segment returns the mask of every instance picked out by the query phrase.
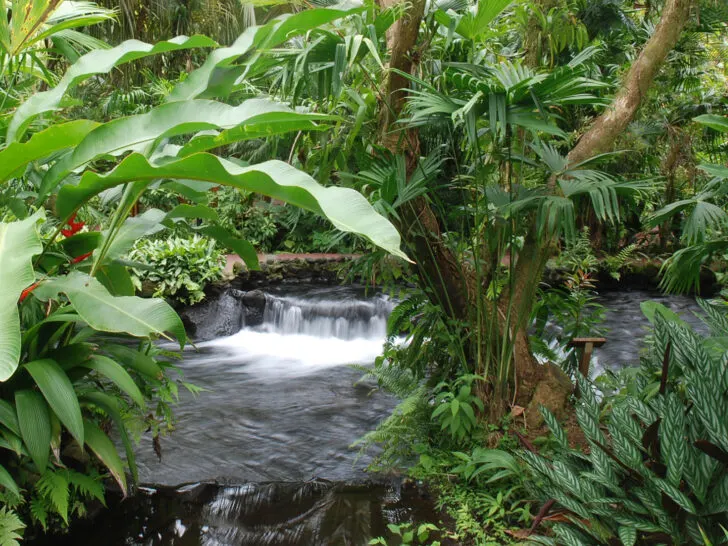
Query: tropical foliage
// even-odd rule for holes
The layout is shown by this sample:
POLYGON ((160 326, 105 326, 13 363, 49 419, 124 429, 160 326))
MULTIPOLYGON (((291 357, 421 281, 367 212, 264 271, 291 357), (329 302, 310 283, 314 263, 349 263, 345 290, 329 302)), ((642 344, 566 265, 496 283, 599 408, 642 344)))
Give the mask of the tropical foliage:
POLYGON ((704 339, 663 308, 645 307, 656 328, 641 367, 601 381, 601 396, 578 372, 572 338, 600 335, 599 277, 619 281, 636 256, 662 263, 661 288, 672 293, 695 290, 711 268, 724 283, 728 251, 726 204, 728 136, 726 7, 714 0, 658 0, 642 4, 617 0, 495 0, 352 4, 213 1, 101 2, 7 0, 0 2, 0 396, 0 544, 15 544, 27 525, 44 528, 67 525, 92 499, 103 500, 103 482, 109 475, 126 495, 136 478, 133 443, 148 428, 155 443, 173 424, 172 406, 186 383, 173 363, 188 341, 181 320, 166 300, 188 305, 203 299, 205 284, 219 280, 227 253, 238 254, 250 270, 258 269, 258 252, 366 252, 354 271, 367 280, 397 290, 399 304, 392 314, 383 355, 362 373, 401 399, 394 413, 358 445, 382 444, 374 468, 403 468, 431 482, 453 523, 449 530, 426 523, 389 527, 399 544, 445 539, 484 544, 531 540, 557 544, 725 544, 725 358, 723 303, 702 304, 713 335, 704 339), (563 275, 552 287, 540 284, 549 264, 563 275))
MULTIPOLYGON (((175 377, 173 356, 153 345, 156 339, 167 339, 182 348, 187 340, 180 318, 164 300, 137 298, 128 266, 144 267, 128 260, 136 241, 169 228, 205 235, 238 252, 253 269, 259 264, 252 244, 235 237, 220 225, 215 210, 200 204, 182 203, 167 212, 152 208, 134 217, 138 201, 149 188, 163 187, 183 197, 223 185, 256 192, 324 215, 339 229, 361 235, 402 257, 397 231, 354 190, 320 186, 308 175, 278 160, 251 164, 208 153, 210 149, 264 134, 317 130, 329 122, 329 117, 294 110, 282 103, 250 96, 230 104, 212 100, 223 88, 206 98, 214 70, 240 70, 234 60, 257 47, 270 47, 317 24, 344 16, 346 12, 323 9, 250 29, 230 48, 218 48, 210 38, 184 36, 152 45, 133 40, 108 49, 97 49, 78 58, 57 83, 40 80, 34 94, 24 101, 12 77, 8 96, 19 100, 5 105, 7 128, 0 154, 0 181, 7 190, 0 226, 0 277, 3 287, 0 321, 0 380, 3 384, 0 406, 0 479, 7 507, 46 528, 52 518, 67 525, 69 517, 83 512, 83 500, 103 497, 96 460, 109 472, 125 495, 129 489, 127 473, 136 478, 131 432, 150 427, 155 438, 170 426, 179 383, 195 390, 175 377), (105 122, 61 119, 66 96, 84 80, 143 57, 200 47, 215 48, 205 63, 172 91, 165 103, 143 113, 105 122), (96 225, 85 224, 99 203, 111 212, 96 225), (112 425, 125 448, 126 465, 107 433, 112 425), (88 476, 66 470, 72 460, 88 472, 88 476), (28 188, 13 194, 10 188, 28 188), (124 340, 137 338, 132 347, 124 340)), ((59 31, 53 16, 65 13, 59 3, 15 2, 0 21, 6 58, 18 56, 19 46, 37 42, 45 25, 59 31)), ((2 518, 5 543, 15 541, 22 526, 6 508, 2 518)), ((42 60, 34 51, 17 63, 42 60)), ((187 283, 188 298, 197 298, 196 288, 187 283)))
POLYGON ((196 235, 189 238, 182 238, 178 236, 167 238, 138 240, 127 257, 137 265, 131 269, 131 279, 137 291, 142 292, 147 282, 155 297, 165 297, 184 304, 194 304, 205 298, 204 289, 206 285, 221 278, 226 261, 221 251, 216 249, 215 242, 196 235))
POLYGON ((679 544, 721 543, 725 536, 722 530, 728 523, 728 484, 725 470, 728 436, 722 416, 727 410, 724 333, 726 324, 725 305, 701 301, 705 314, 704 319, 714 335, 702 337, 681 320, 665 319, 669 314, 658 308, 654 315, 655 330, 653 342, 637 373, 629 373, 629 382, 612 398, 601 403, 587 380, 582 380, 576 416, 589 448, 588 454, 569 447, 567 436, 558 421, 545 409, 544 416, 558 445, 555 455, 545 457, 526 451, 522 456, 535 475, 542 498, 549 499, 550 511, 561 510, 566 520, 553 526, 555 538, 542 538, 537 541, 544 544, 641 544, 655 542, 679 544))

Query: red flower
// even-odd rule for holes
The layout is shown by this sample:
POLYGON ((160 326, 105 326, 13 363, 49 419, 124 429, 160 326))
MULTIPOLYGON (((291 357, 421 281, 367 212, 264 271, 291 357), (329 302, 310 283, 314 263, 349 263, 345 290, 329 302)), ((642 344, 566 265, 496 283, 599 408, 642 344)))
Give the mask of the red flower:
POLYGON ((31 292, 36 289, 39 283, 37 282, 31 285, 22 291, 21 296, 20 294, 19 302, 23 302, 31 292))
POLYGON ((92 252, 89 252, 72 259, 70 263, 75 264, 83 261, 92 255, 92 252))
POLYGON ((62 235, 66 237, 70 237, 77 233, 84 227, 85 223, 83 222, 75 222, 76 214, 74 213, 69 219, 67 223, 69 227, 68 229, 62 229, 61 231, 62 235))

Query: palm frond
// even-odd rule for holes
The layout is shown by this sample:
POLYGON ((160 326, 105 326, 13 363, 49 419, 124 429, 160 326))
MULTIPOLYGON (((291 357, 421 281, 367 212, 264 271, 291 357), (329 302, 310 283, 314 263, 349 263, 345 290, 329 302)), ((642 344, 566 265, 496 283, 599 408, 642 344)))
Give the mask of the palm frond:
POLYGON ((711 257, 722 253, 728 250, 728 238, 723 237, 718 239, 692 245, 676 252, 664 263, 661 269, 662 278, 660 284, 661 289, 668 293, 683 293, 699 289, 700 283, 700 273, 703 266, 708 262, 711 257))

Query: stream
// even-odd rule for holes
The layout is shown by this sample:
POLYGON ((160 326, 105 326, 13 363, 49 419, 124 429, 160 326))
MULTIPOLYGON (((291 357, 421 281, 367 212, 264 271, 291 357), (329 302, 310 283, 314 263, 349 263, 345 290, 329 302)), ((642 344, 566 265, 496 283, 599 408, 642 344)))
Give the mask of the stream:
MULTIPOLYGON (((363 373, 348 364, 370 365, 380 352, 393 302, 384 295, 368 295, 354 287, 282 287, 267 294, 262 325, 242 328, 238 333, 198 344, 197 349, 187 350, 180 365, 186 380, 204 389, 196 399, 184 392, 176 409, 177 430, 162 440, 162 460, 157 459, 150 438, 143 438, 137 457, 141 482, 156 485, 142 487, 137 497, 114 503, 91 523, 81 521, 67 537, 55 538, 46 544, 85 546, 146 546, 365 545, 372 536, 385 533, 387 523, 436 518, 426 492, 393 477, 373 479, 364 472, 370 458, 348 447, 387 416, 397 403, 394 398, 358 381, 363 373)), ((624 291, 605 293, 600 300, 607 309, 604 325, 608 342, 594 353, 598 368, 617 368, 636 361, 647 324, 638 304, 649 299, 659 300, 690 320, 698 305, 689 297, 664 297, 650 291, 624 291)))

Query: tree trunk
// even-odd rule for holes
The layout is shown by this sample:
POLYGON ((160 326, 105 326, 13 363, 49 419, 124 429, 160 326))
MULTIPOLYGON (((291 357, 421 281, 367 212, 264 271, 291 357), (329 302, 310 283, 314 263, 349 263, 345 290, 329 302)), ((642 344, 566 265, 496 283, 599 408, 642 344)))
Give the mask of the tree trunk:
MULTIPOLYGON (((414 54, 420 27, 424 14, 426 0, 414 0, 403 17, 399 19, 387 30, 386 37, 390 56, 388 66, 389 70, 386 85, 386 92, 381 111, 381 125, 385 144, 390 150, 409 151, 419 150, 416 131, 395 130, 394 124, 398 119, 405 105, 407 96, 406 90, 409 86, 409 79, 394 70, 410 75, 415 64, 414 54), (415 140, 410 142, 402 142, 406 138, 415 140)), ((389 8, 403 2, 401 0, 380 0, 381 8, 389 8)))
MULTIPOLYGON (((515 400, 519 405, 528 406, 530 414, 538 416, 537 406, 542 403, 558 414, 568 397, 570 385, 564 383, 564 374, 554 366, 539 366, 529 347, 527 329, 538 286, 551 250, 551 242, 539 239, 533 232, 527 239, 515 262, 513 283, 500 300, 499 307, 508 303, 515 320, 503 321, 497 330, 499 336, 510 336, 513 344, 512 374, 515 378, 515 400)), ((438 218, 425 197, 418 197, 402 208, 399 228, 416 261, 419 278, 435 304, 439 304, 450 318, 468 320, 478 303, 477 297, 483 298, 483 287, 478 287, 475 270, 460 261, 444 242, 438 218)), ((570 163, 575 164, 611 147, 632 119, 667 54, 677 41, 689 15, 691 0, 668 0, 657 28, 630 70, 611 107, 595 121, 568 156, 570 163)), ((417 131, 393 126, 405 106, 408 79, 390 70, 385 86, 386 95, 382 107, 383 144, 395 154, 403 153, 406 157, 409 177, 416 168, 420 153, 417 131)), ((396 22, 386 34, 390 56, 389 67, 410 74, 416 63, 415 47, 424 10, 424 0, 414 0, 406 16, 396 22)), ((381 0, 383 7, 389 7, 397 2, 392 0, 381 0)), ((533 56, 534 46, 527 46, 527 55, 533 56)), ((505 313, 502 308, 493 310, 502 317, 505 313)), ((534 36, 526 36, 526 42, 535 40, 534 36)))

